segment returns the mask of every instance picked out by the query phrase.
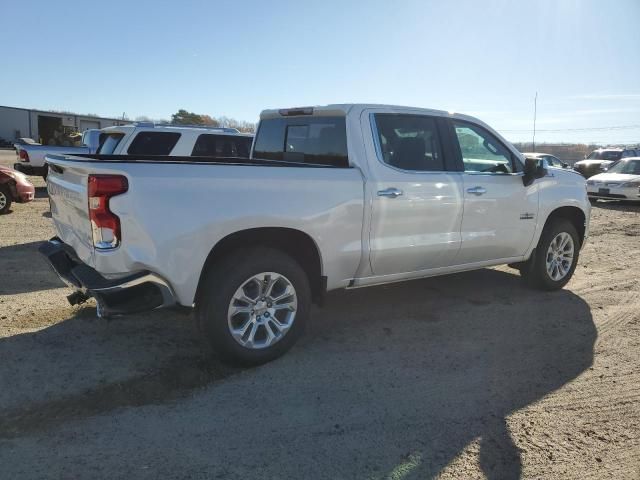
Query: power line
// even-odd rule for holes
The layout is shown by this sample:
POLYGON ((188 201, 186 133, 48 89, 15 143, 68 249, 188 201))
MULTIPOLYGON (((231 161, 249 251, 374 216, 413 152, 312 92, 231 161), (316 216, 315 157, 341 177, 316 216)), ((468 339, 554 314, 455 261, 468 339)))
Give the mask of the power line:
MULTIPOLYGON (((536 129, 535 132, 578 132, 601 131, 615 131, 619 130, 640 129, 640 123, 635 125, 625 125, 615 126, 599 127, 577 128, 553 129, 536 129)), ((501 132, 516 133, 530 133, 534 131, 533 129, 496 129, 501 132)))

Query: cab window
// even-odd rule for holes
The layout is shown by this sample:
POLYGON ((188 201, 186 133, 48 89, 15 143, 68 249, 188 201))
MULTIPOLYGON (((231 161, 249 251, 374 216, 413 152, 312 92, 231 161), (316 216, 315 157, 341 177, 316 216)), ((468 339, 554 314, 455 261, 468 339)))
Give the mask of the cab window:
POLYGON ((174 132, 140 132, 133 140, 127 150, 128 155, 153 155, 166 156, 170 154, 182 134, 174 132))
POLYGON ((493 135, 482 127, 466 122, 455 120, 453 122, 455 134, 462 159, 465 172, 476 173, 507 174, 513 173, 517 171, 515 161, 510 151, 493 135))
POLYGON ((445 169, 440 139, 435 118, 420 115, 400 114, 375 114, 375 120, 382 161, 386 164, 401 170, 414 171, 441 171, 445 169))

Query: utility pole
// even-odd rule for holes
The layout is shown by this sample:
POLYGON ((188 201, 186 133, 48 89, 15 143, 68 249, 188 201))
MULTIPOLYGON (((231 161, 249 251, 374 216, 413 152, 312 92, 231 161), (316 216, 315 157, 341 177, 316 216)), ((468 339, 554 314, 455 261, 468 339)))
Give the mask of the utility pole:
POLYGON ((535 142, 536 126, 537 106, 537 98, 538 94, 536 90, 534 101, 534 111, 533 128, 532 149, 533 152, 535 152, 535 142))

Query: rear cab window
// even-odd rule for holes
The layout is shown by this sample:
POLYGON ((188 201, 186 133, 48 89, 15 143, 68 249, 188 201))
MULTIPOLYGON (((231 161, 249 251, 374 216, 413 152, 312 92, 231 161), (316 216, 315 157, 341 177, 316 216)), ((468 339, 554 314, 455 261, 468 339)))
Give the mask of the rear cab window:
POLYGON ((190 156, 225 157, 230 157, 249 158, 253 138, 249 136, 235 135, 203 134, 198 136, 190 156))
POLYGON ((101 133, 99 137, 99 146, 97 150, 97 154, 108 155, 112 155, 117 147, 124 136, 124 133, 101 133))
POLYGON ((182 134, 175 132, 166 132, 144 131, 137 134, 127 149, 127 154, 132 155, 150 155, 169 156, 182 134))
POLYGON ((345 117, 335 116, 301 116, 299 117, 269 118, 261 120, 255 143, 253 158, 258 159, 283 161, 340 167, 345 168, 349 167, 347 146, 345 117))

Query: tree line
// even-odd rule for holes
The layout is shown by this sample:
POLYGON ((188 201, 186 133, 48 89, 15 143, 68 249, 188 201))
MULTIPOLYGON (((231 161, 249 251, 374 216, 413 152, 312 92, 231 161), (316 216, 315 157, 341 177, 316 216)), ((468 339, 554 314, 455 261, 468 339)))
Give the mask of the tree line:
MULTIPOLYGON (((251 133, 255 132, 256 124, 251 122, 238 120, 224 116, 215 117, 205 114, 199 114, 182 109, 179 109, 176 113, 171 115, 171 121, 164 120, 156 121, 155 123, 177 125, 199 125, 215 127, 235 128, 242 132, 251 133)), ((155 121, 148 117, 144 116, 138 116, 135 121, 155 121)))

